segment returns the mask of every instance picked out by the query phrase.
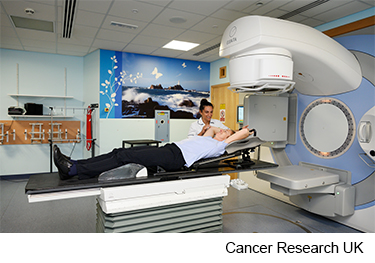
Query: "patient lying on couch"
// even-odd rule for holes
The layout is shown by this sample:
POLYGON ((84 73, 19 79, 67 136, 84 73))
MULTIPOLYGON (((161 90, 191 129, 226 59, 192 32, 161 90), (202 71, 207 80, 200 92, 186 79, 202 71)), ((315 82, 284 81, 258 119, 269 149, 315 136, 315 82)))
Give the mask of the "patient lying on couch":
POLYGON ((142 147, 124 148, 119 148, 115 149, 109 153, 97 156, 92 158, 80 160, 73 160, 62 154, 58 147, 54 144, 54 162, 58 170, 60 179, 65 180, 78 175, 78 179, 86 179, 98 176, 103 172, 131 163, 135 163, 148 167, 154 167, 159 166, 167 171, 175 171, 180 170, 183 166, 189 167, 195 162, 201 159, 208 158, 217 157, 224 154, 226 146, 230 143, 246 138, 253 133, 246 128, 236 132, 229 129, 225 130, 216 127, 212 127, 202 136, 196 136, 177 142, 167 144, 161 147, 146 146, 142 147))

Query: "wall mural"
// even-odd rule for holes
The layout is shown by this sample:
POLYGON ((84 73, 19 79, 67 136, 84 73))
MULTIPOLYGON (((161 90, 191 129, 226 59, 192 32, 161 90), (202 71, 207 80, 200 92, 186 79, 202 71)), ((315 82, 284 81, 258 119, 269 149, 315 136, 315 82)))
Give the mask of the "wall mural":
POLYGON ((154 118, 154 110, 170 110, 170 118, 186 118, 190 119, 199 117, 199 103, 202 98, 209 98, 210 63, 161 57, 105 50, 100 50, 100 118, 154 118))

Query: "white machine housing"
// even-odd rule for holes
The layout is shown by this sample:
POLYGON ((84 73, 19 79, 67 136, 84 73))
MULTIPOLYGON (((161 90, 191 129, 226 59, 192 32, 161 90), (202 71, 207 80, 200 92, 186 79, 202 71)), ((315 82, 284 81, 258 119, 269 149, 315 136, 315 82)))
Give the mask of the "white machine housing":
POLYGON ((293 88, 295 81, 295 87, 301 94, 320 96, 338 94, 355 90, 360 84, 362 80, 361 68, 355 56, 338 43, 318 30, 301 24, 268 17, 256 16, 247 16, 236 20, 230 24, 223 34, 219 53, 220 57, 230 57, 229 66, 230 89, 239 92, 286 92, 293 88))
POLYGON ((349 216, 354 214, 355 200, 355 187, 351 185, 351 172, 347 171, 308 163, 300 162, 299 165, 282 166, 275 169, 258 171, 257 178, 270 182, 271 188, 288 196, 290 201, 300 207, 313 213, 329 217, 342 216, 349 216))
POLYGON ((253 50, 234 57, 230 59, 229 64, 230 71, 229 72, 231 83, 230 89, 236 92, 241 91, 248 92, 248 86, 252 86, 251 91, 263 91, 283 93, 290 90, 294 87, 295 82, 292 81, 293 69, 293 63, 291 54, 288 50, 280 48, 264 48, 262 49, 253 50))
POLYGON ((244 98, 244 120, 243 125, 248 125, 257 131, 257 135, 261 140, 266 141, 263 145, 274 148, 285 148, 287 144, 296 144, 297 106, 297 100, 298 98, 296 93, 288 94, 290 93, 282 93, 284 94, 270 95, 263 95, 247 94, 244 98))
POLYGON ((358 140, 360 145, 364 151, 364 153, 359 156, 364 160, 367 165, 373 168, 375 168, 375 141, 374 143, 375 137, 375 106, 368 111, 364 114, 359 123, 358 128, 358 134, 357 132, 358 140), (362 156, 363 155, 366 157, 362 158, 362 156))

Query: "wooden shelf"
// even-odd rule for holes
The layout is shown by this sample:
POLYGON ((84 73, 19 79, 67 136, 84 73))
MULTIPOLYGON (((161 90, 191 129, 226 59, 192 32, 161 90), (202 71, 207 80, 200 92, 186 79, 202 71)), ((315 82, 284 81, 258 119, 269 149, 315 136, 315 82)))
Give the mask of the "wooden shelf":
POLYGON ((9 96, 16 97, 30 97, 47 98, 56 98, 69 99, 73 99, 73 96, 63 96, 47 95, 39 95, 23 94, 8 94, 9 96))

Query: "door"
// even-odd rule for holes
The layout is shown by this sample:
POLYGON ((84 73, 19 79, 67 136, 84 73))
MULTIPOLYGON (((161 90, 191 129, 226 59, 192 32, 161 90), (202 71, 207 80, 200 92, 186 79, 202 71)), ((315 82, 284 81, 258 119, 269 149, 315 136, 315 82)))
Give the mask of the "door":
POLYGON ((211 118, 221 120, 224 125, 234 130, 238 130, 239 127, 237 123, 237 106, 239 103, 239 97, 238 93, 235 93, 229 90, 228 91, 229 83, 222 84, 211 86, 211 102, 214 106, 213 117, 211 118))

